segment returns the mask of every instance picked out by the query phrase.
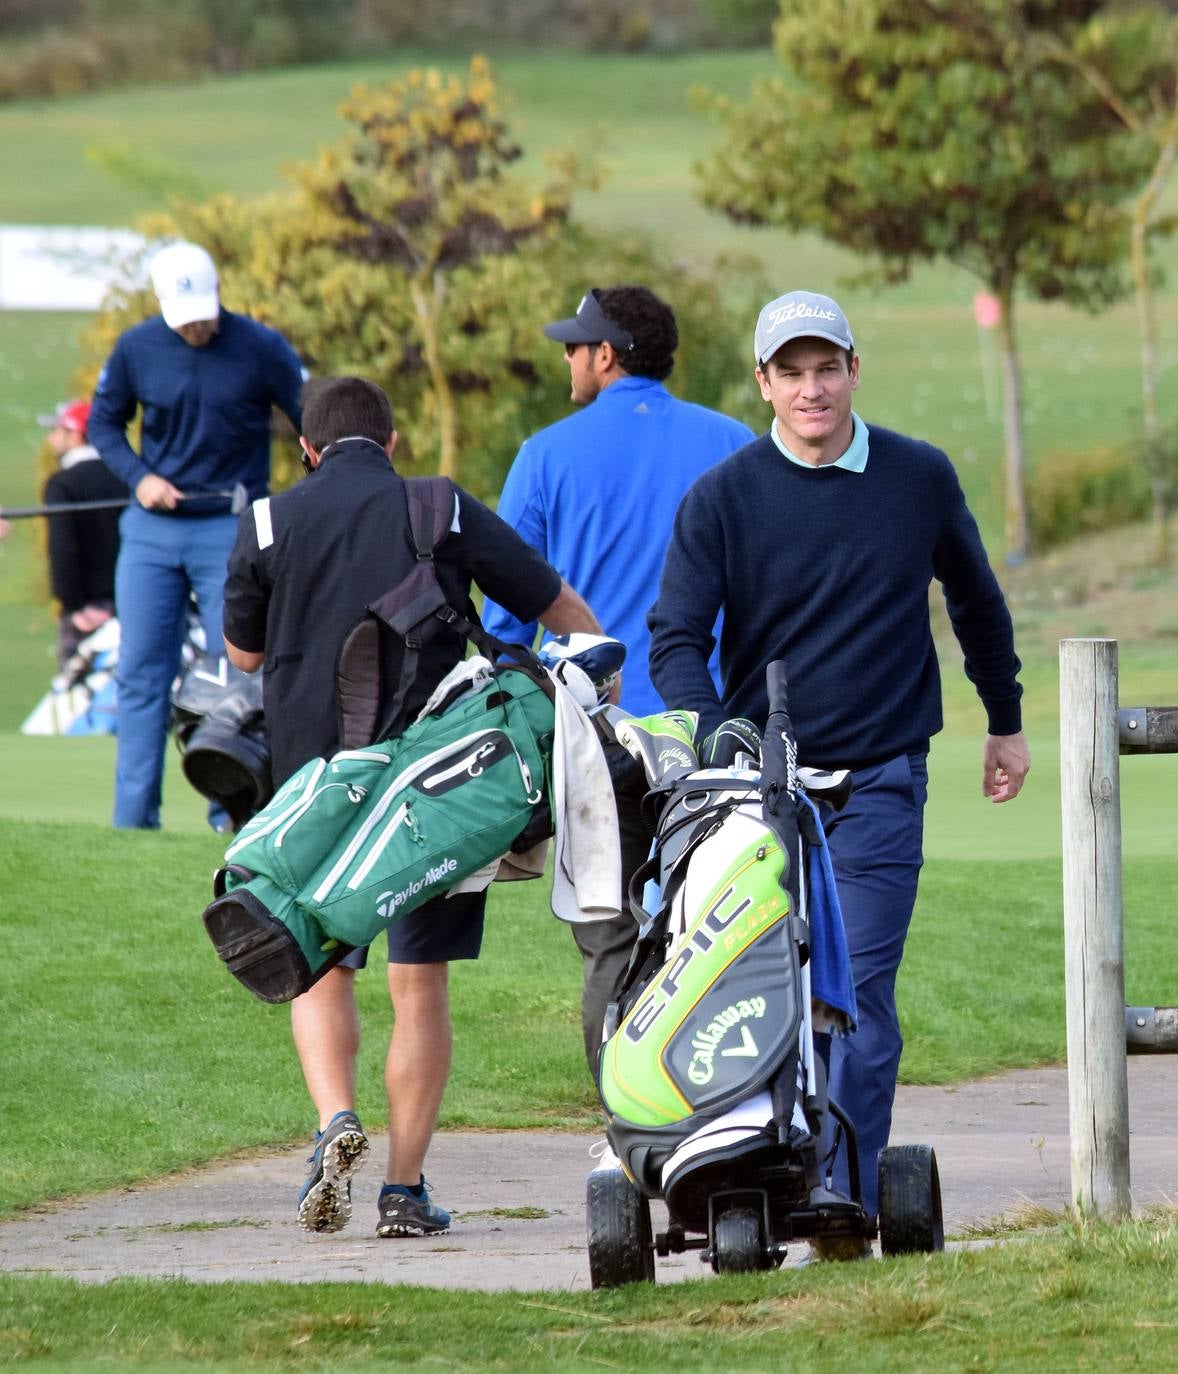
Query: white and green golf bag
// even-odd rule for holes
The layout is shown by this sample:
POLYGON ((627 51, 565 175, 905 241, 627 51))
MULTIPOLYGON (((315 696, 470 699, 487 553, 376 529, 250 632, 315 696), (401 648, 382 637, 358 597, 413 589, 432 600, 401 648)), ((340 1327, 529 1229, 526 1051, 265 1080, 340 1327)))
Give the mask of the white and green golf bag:
MULTIPOLYGON (((749 755, 737 767, 699 768, 693 746, 694 717, 681 711, 615 725, 619 741, 646 760, 653 788, 646 801, 658 811, 655 851, 631 890, 637 903, 641 881, 649 878, 646 907, 640 907, 641 936, 603 1042, 598 1078, 610 1143, 626 1173, 648 1197, 665 1197, 673 1218, 688 1229, 708 1231, 708 1200, 767 1172, 774 1179, 771 1193, 792 1207, 819 1186, 819 1146, 827 1104, 814 1052, 812 998, 825 1027, 848 1032, 854 1025, 855 1003, 837 897, 831 890, 815 925, 809 899, 808 867, 811 848, 823 843, 816 812, 799 787, 792 733, 782 710, 782 721, 771 718, 760 760, 749 755)), ((850 777, 805 771, 816 790, 846 796, 850 777)))

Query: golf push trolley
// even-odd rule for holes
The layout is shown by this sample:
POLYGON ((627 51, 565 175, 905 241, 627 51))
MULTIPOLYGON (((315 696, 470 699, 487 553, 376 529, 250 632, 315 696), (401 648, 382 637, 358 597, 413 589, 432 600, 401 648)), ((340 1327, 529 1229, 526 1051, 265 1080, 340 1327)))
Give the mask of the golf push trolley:
POLYGON ((635 720, 612 711, 608 723, 624 748, 643 764, 657 821, 652 857, 630 888, 641 919, 639 939, 618 998, 607 1015, 598 1084, 607 1119, 607 1143, 617 1160, 588 1174, 587 1233, 591 1284, 596 1289, 655 1279, 655 1257, 693 1250, 718 1273, 750 1272, 779 1266, 793 1242, 817 1241, 826 1253, 858 1258, 877 1235, 884 1255, 944 1248, 940 1190, 934 1151, 924 1144, 888 1147, 879 1156, 879 1219, 864 1210, 853 1124, 826 1092, 824 1065, 815 1050, 814 1031, 853 1032, 856 1009, 845 937, 815 799, 840 809, 850 796, 850 774, 798 768, 782 663, 768 665, 769 716, 762 741, 746 722, 730 723, 729 749, 714 747, 700 768, 691 713, 676 712, 635 720), (850 1197, 832 1190, 830 1172, 838 1148, 847 1149, 850 1197), (656 1235, 652 1230, 651 1200, 664 1201, 669 1224, 656 1235))

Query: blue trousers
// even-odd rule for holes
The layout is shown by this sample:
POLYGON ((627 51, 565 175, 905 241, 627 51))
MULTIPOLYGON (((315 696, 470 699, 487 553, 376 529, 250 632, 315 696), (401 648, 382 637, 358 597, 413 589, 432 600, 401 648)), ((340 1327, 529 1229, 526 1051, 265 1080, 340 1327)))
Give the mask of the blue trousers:
POLYGON ((159 828, 165 741, 171 715, 171 687, 179 667, 190 590, 196 595, 209 653, 223 653, 222 606, 228 558, 235 539, 239 519, 231 515, 189 517, 161 514, 133 505, 120 518, 121 545, 116 570, 116 608, 120 623, 120 644, 117 671, 118 705, 114 826, 121 828, 159 828))
MULTIPOLYGON (((903 1043, 895 1005, 895 984, 914 905, 922 862, 923 813, 927 795, 927 754, 913 753, 855 772, 853 796, 841 814, 821 809, 846 928, 858 1009, 858 1030, 844 1038, 816 1036, 816 1045, 829 1067, 829 1094, 849 1116, 857 1134, 862 1200, 869 1214, 878 1211, 877 1170, 879 1151, 888 1143, 897 1075, 903 1043)), ((847 1151, 840 1148, 834 1173, 834 1187, 849 1194, 847 1151)))

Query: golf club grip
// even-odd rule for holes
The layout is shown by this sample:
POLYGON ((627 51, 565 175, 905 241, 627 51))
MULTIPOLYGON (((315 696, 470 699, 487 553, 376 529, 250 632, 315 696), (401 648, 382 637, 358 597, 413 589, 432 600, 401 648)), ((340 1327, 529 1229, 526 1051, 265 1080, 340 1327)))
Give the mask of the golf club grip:
POLYGON ((768 707, 768 715, 785 714, 788 710, 788 701, 787 678, 784 661, 774 660, 768 664, 766 672, 768 707))

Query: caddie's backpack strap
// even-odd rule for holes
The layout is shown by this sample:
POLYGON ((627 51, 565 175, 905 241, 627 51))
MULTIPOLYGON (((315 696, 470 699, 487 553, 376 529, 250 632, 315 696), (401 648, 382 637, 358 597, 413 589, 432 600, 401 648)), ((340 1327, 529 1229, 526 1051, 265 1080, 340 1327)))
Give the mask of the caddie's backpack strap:
POLYGON ((448 605, 436 576, 433 554, 451 527, 456 496, 452 482, 444 477, 407 479, 404 483, 409 540, 417 561, 409 574, 365 608, 365 612, 345 636, 336 665, 336 684, 340 749, 360 748, 377 740, 397 718, 416 675, 420 648, 425 639, 420 627, 436 611, 448 605), (398 686, 389 707, 382 713, 381 646, 382 623, 398 636, 404 648, 398 686))
MULTIPOLYGON (((444 625, 476 646, 479 652, 492 663, 504 656, 526 671, 552 696, 551 680, 531 651, 523 646, 507 643, 488 633, 469 597, 461 611, 445 601, 434 574, 436 593, 429 591, 394 617, 386 613, 390 593, 368 608, 407 641, 406 653, 413 652, 414 661, 403 668, 401 701, 388 714, 389 720, 395 720, 416 669, 416 652, 444 625)), ((452 481, 444 477, 423 477, 406 480, 411 533, 419 568, 434 571, 433 554, 452 527, 457 495, 452 481)), ((378 737, 386 739, 387 730, 378 737)))
POLYGON ((346 635, 337 661, 336 678, 340 749, 356 749, 390 737, 404 728, 403 711, 417 674, 421 649, 444 627, 474 643, 492 662, 503 653, 517 660, 551 692, 551 684, 531 653, 519 646, 507 645, 486 633, 469 598, 461 611, 448 603, 437 578, 434 554, 452 527, 457 495, 454 484, 446 476, 405 479, 408 531, 416 562, 411 572, 372 603, 346 635), (404 647, 399 680, 382 711, 381 635, 391 630, 404 647))

